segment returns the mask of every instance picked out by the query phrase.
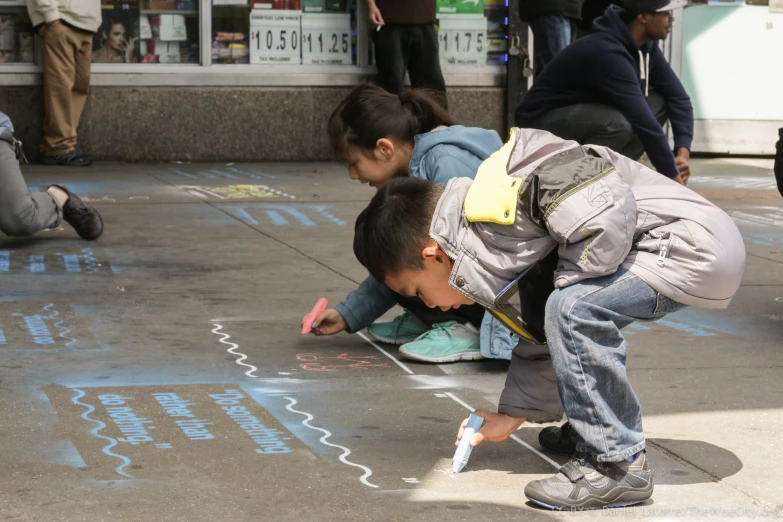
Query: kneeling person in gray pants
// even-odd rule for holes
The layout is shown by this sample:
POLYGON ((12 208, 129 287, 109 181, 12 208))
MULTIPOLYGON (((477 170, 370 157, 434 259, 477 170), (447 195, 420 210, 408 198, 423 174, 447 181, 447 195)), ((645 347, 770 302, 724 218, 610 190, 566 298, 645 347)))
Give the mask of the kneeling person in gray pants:
POLYGON ((103 229, 103 222, 97 210, 86 205, 66 188, 59 185, 52 185, 44 192, 30 193, 19 166, 18 158, 22 155, 21 143, 13 137, 13 127, 9 118, 0 111, 0 231, 9 236, 26 237, 48 228, 56 228, 64 220, 72 226, 83 239, 94 240, 101 236, 103 229))

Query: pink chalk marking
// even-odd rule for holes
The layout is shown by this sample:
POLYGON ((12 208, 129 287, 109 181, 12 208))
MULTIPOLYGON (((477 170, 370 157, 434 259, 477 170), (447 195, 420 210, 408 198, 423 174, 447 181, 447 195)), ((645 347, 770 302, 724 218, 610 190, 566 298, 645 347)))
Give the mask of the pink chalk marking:
POLYGON ((320 298, 315 305, 311 312, 307 315, 302 328, 302 334, 309 334, 312 330, 312 326, 316 318, 327 308, 328 304, 328 300, 325 298, 320 298))
POLYGON ((297 360, 305 363, 298 365, 304 370, 312 371, 331 372, 347 369, 388 368, 391 367, 385 363, 377 363, 377 356, 360 356, 348 354, 343 354, 336 356, 323 356, 318 353, 305 353, 296 355, 297 360))

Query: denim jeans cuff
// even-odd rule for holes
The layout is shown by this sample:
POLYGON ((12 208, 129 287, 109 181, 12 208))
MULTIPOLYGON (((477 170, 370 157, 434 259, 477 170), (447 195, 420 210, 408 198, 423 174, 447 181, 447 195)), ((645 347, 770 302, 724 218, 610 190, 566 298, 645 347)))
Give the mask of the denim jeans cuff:
POLYGON ((646 448, 646 442, 642 440, 642 442, 622 451, 612 453, 608 455, 594 455, 580 444, 577 447, 577 453, 581 450, 592 455, 595 460, 599 462, 620 462, 629 458, 638 453, 646 448))

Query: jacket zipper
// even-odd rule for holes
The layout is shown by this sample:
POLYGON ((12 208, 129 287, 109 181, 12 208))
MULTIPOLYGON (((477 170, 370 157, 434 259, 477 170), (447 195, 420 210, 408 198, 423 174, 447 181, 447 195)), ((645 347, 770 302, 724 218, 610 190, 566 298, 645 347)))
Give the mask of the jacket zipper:
POLYGON ((667 254, 669 254, 672 249, 673 237, 669 236, 668 239, 668 243, 664 243, 663 240, 667 238, 659 238, 658 241, 659 250, 659 254, 658 258, 656 262, 657 266, 663 268, 665 265, 667 254))
POLYGON ((574 187, 554 200, 550 206, 547 209, 544 215, 544 221, 546 222, 555 209, 566 199, 580 190, 600 180, 616 171, 616 167, 612 166, 590 179, 574 187))

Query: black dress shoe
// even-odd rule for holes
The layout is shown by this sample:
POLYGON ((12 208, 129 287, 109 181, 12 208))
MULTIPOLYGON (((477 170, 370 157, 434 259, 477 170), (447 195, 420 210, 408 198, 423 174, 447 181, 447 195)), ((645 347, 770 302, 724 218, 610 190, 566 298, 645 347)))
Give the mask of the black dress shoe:
POLYGON ((103 222, 101 217, 97 210, 87 205, 78 197, 74 195, 66 188, 60 185, 51 185, 69 194, 69 198, 63 206, 63 217, 66 222, 70 224, 83 239, 90 240, 96 240, 102 235, 103 229, 103 222))
POLYGON ((75 166, 79 167, 88 166, 93 163, 93 159, 88 155, 80 153, 74 149, 61 155, 53 156, 49 156, 45 155, 41 157, 40 162, 45 165, 70 166, 75 166))

